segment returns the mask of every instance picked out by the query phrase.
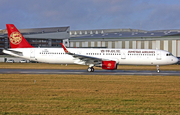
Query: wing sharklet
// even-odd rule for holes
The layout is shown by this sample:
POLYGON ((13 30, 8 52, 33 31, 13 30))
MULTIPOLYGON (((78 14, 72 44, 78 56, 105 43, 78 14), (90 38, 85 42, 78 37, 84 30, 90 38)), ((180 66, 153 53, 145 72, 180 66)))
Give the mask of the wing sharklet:
POLYGON ((63 48, 65 52, 66 53, 70 53, 63 44, 62 42, 61 45, 63 48))

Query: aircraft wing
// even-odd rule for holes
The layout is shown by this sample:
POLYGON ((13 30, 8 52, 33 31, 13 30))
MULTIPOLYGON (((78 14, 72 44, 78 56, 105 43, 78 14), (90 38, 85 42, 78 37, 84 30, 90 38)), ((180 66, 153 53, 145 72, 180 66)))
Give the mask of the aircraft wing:
MULTIPOLYGON (((86 62, 87 63, 93 63, 93 64, 102 62, 102 60, 103 59, 94 57, 82 55, 76 54, 74 54, 72 56, 75 58, 77 58, 81 60, 86 62)), ((68 54, 70 55, 72 54, 71 52, 71 54, 67 53, 68 54)))
POLYGON ((81 61, 85 61, 87 63, 96 64, 100 63, 104 60, 108 60, 110 59, 105 59, 93 57, 91 56, 81 55, 69 52, 63 44, 61 43, 62 46, 66 54, 72 55, 74 58, 77 58, 81 60, 81 61))

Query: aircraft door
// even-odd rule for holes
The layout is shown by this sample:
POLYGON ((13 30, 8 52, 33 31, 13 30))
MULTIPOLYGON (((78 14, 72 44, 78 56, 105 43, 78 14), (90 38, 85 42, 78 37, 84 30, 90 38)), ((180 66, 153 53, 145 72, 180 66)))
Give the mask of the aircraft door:
POLYGON ((30 52, 30 58, 35 58, 35 49, 31 49, 30 52))
POLYGON ((157 51, 156 54, 156 58, 157 60, 161 60, 161 51, 157 51))
POLYGON ((121 55, 121 59, 126 59, 126 52, 124 51, 122 51, 121 55))

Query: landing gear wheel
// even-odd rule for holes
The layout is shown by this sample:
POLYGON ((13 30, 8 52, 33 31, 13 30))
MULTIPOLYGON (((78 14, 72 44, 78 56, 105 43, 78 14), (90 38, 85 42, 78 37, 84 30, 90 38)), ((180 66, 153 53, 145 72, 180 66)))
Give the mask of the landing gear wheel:
POLYGON ((92 67, 90 67, 86 70, 89 72, 94 72, 94 68, 92 67))
POLYGON ((94 72, 94 68, 92 66, 91 71, 92 72, 94 72))
POLYGON ((89 72, 91 72, 91 68, 90 67, 86 70, 89 72))
POLYGON ((159 73, 160 72, 159 65, 157 65, 157 73, 159 73))
POLYGON ((161 72, 159 71, 161 70, 157 69, 157 73, 161 72))

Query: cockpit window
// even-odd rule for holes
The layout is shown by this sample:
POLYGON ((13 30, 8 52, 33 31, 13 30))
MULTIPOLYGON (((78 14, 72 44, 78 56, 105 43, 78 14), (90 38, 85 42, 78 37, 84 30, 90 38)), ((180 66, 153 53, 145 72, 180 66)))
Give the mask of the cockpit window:
POLYGON ((174 56, 170 53, 167 53, 166 56, 174 56))

